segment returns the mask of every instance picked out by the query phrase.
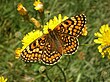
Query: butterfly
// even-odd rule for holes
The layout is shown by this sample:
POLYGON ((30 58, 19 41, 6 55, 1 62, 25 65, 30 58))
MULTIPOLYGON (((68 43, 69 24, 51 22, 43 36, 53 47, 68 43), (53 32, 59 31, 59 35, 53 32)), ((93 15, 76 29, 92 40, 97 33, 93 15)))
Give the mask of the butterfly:
POLYGON ((49 29, 48 30, 49 33, 47 34, 45 34, 35 40, 31 43, 23 50, 21 54, 21 58, 26 62, 42 62, 47 65, 51 65, 55 64, 61 59, 62 55, 71 55, 75 53, 77 51, 79 43, 78 41, 78 37, 82 34, 82 30, 85 26, 86 22, 86 16, 83 14, 75 16, 74 16, 67 19, 62 22, 56 26, 53 30, 49 29))

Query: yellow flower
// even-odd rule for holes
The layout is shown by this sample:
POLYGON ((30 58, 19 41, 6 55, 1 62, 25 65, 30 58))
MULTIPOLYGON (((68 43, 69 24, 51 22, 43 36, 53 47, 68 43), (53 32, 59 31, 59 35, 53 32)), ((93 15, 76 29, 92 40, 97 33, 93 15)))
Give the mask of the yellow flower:
POLYGON ((0 77, 0 82, 6 82, 7 81, 7 77, 5 80, 3 76, 0 77))
POLYGON ((88 32, 87 31, 87 27, 85 26, 82 30, 82 35, 85 36, 86 36, 88 32))
POLYGON ((19 58, 22 51, 21 52, 21 48, 17 48, 15 51, 16 56, 15 57, 17 60, 19 58))
POLYGON ((22 43, 24 46, 22 48, 23 50, 32 42, 39 37, 41 37, 43 35, 42 31, 38 30, 34 30, 32 31, 27 34, 25 34, 27 35, 23 38, 22 43))
POLYGON ((107 56, 110 60, 110 26, 109 28, 108 24, 101 26, 100 31, 101 32, 96 32, 94 35, 98 37, 98 39, 95 39, 94 42, 98 44, 100 44, 100 46, 98 46, 98 49, 101 54, 102 54, 102 58, 103 57, 107 56))
POLYGON ((39 1, 41 0, 36 1, 36 0, 35 1, 33 5, 35 6, 34 9, 40 11, 38 12, 43 12, 43 3, 39 1))
POLYGON ((27 15, 27 11, 25 7, 20 3, 19 3, 17 7, 17 9, 20 15, 25 16, 23 15, 27 15))
POLYGON ((55 19, 48 20, 50 21, 45 24, 47 25, 44 25, 43 32, 45 34, 47 34, 48 33, 48 29, 51 29, 52 30, 59 24, 63 21, 67 19, 69 17, 66 16, 65 15, 63 19, 60 13, 58 16, 58 19, 55 15, 54 18, 55 19))

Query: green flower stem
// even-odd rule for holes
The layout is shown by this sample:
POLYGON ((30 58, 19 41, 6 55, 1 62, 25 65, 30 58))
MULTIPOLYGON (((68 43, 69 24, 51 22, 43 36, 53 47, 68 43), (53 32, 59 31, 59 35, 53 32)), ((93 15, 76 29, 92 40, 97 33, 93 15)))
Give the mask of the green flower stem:
POLYGON ((56 65, 60 70, 62 73, 64 78, 64 82, 66 82, 66 76, 64 72, 61 67, 57 64, 56 65))

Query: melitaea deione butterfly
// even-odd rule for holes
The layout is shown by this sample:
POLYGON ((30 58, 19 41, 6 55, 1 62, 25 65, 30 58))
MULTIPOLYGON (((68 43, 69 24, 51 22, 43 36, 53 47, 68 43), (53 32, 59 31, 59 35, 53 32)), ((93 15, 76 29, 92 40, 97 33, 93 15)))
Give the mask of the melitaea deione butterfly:
POLYGON ((82 15, 73 16, 73 17, 67 19, 56 26, 53 30, 49 29, 48 28, 49 33, 47 34, 45 34, 39 38, 38 38, 31 43, 30 43, 28 47, 23 50, 21 54, 21 58, 26 62, 39 62, 39 61, 44 63, 48 65, 52 65, 58 62, 63 54, 69 55, 74 54, 74 53, 78 48, 79 43, 78 42, 78 38, 81 34, 82 33, 82 29, 85 27, 86 21, 86 17, 83 13, 82 15))

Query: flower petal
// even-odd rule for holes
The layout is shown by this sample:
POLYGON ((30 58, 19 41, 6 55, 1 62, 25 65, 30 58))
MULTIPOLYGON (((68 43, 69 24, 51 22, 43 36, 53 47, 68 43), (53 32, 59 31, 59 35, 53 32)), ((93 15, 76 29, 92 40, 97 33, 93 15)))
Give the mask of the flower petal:
POLYGON ((108 24, 104 25, 102 25, 99 31, 101 31, 99 32, 101 33, 97 32, 93 34, 98 37, 98 39, 94 39, 94 42, 98 44, 100 44, 100 46, 98 46, 98 49, 104 59, 105 56, 109 57, 107 58, 110 59, 110 46, 109 48, 110 44, 110 28, 108 24))

